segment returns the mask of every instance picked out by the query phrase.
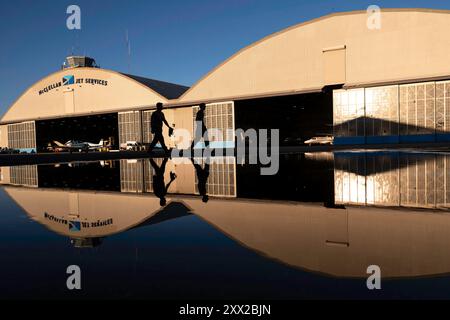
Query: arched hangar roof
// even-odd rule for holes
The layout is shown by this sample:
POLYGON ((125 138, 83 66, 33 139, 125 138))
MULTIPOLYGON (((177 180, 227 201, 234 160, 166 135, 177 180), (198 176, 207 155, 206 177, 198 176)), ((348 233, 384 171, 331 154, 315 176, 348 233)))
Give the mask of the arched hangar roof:
POLYGON ((167 99, 177 99, 189 89, 189 87, 184 86, 152 79, 146 78, 139 76, 127 74, 123 74, 123 75, 132 79, 146 86, 159 94, 167 99))
POLYGON ((1 123, 5 123, 82 114, 111 112, 155 105, 159 101, 173 105, 187 105, 203 102, 244 99, 246 98, 314 91, 318 91, 328 85, 356 86, 450 77, 450 65, 446 62, 450 49, 450 11, 423 9, 382 9, 379 28, 368 28, 371 16, 365 11, 337 13, 296 25, 267 37, 241 50, 206 75, 191 88, 119 73, 102 69, 84 68, 68 69, 57 72, 36 83, 19 98, 2 118, 1 123), (63 85, 66 76, 74 76, 74 85, 63 85))
POLYGON ((337 13, 299 24, 269 36, 241 50, 206 75, 186 92, 179 100, 180 105, 203 101, 232 100, 240 98, 294 93, 319 90, 328 85, 340 84, 351 86, 450 76, 450 66, 447 62, 450 49, 450 11, 425 9, 381 9, 380 20, 376 16, 365 11, 360 11, 337 13))
POLYGON ((166 103, 171 99, 176 99, 188 89, 184 86, 136 76, 119 73, 114 71, 96 68, 73 68, 59 71, 50 75, 39 81, 26 90, 13 104, 0 121, 6 123, 69 116, 83 115, 87 114, 112 112, 141 107, 154 106, 158 102, 166 103))

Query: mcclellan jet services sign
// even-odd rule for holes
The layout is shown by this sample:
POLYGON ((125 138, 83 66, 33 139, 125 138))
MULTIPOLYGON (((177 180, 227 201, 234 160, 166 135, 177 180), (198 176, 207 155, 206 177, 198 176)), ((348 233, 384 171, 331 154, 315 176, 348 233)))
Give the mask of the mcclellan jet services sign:
POLYGON ((108 81, 99 79, 87 78, 79 78, 75 79, 74 75, 63 76, 62 81, 51 84, 44 88, 40 90, 39 91, 39 95, 42 95, 47 93, 55 89, 65 86, 73 85, 78 84, 88 84, 93 85, 108 86, 108 81))

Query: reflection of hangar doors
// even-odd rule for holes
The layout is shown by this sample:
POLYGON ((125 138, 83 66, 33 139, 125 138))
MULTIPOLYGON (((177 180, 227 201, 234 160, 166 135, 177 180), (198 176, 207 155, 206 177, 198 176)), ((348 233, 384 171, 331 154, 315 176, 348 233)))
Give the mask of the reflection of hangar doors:
MULTIPOLYGON (((236 178, 236 157, 214 157, 209 160, 209 175, 206 184, 206 191, 209 196, 235 198, 237 197, 236 178)), ((196 162, 200 165, 200 168, 204 169, 206 165, 206 159, 196 158, 196 162)), ((198 183, 199 184, 198 176, 196 173, 195 178, 195 193, 200 195, 198 183)))
MULTIPOLYGON (((208 130, 209 141, 212 148, 233 148, 235 140, 234 135, 235 128, 234 117, 234 102, 224 102, 220 103, 207 104, 205 114, 205 123, 208 130)), ((196 129, 196 116, 199 109, 197 105, 193 110, 194 136, 196 129)), ((203 148, 205 147, 203 142, 196 144, 196 148, 203 148)))
POLYGON ((123 112, 118 114, 119 136, 119 145, 125 144, 130 141, 142 143, 141 117, 141 113, 138 111, 134 111, 130 112, 123 112))
POLYGON ((37 165, 26 165, 24 166, 15 166, 11 167, 9 172, 10 176, 10 183, 13 185, 32 187, 38 187, 38 172, 37 165))
POLYGON ((64 97, 65 109, 65 113, 68 114, 73 114, 75 111, 74 94, 74 90, 72 89, 68 89, 64 91, 63 90, 64 97))
POLYGON ((324 80, 325 85, 345 84, 346 80, 346 45, 323 49, 324 80))
MULTIPOLYGON (((236 182, 236 157, 223 157, 225 158, 215 159, 218 161, 212 161, 210 168, 210 174, 207 183, 207 191, 208 195, 224 197, 229 197, 233 198, 237 197, 236 182)), ((196 178, 196 190, 198 193, 198 182, 196 178)))
MULTIPOLYGON (((127 192, 140 193, 145 192, 144 169, 144 161, 134 160, 120 160, 120 174, 121 188, 121 192, 127 192)), ((152 173, 147 175, 145 172, 146 177, 152 173)), ((147 162, 149 166, 149 161, 145 161, 147 162)))

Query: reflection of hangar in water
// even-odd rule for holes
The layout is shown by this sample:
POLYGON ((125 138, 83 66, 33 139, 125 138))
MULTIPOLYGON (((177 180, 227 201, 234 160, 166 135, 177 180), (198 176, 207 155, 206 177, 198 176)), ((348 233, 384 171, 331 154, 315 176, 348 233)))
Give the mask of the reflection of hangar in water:
POLYGON ((209 129, 222 129, 223 135, 216 137, 217 146, 231 146, 234 142, 234 137, 225 133, 226 129, 243 128, 280 128, 281 145, 302 144, 305 140, 315 136, 334 135, 336 144, 444 141, 450 140, 450 67, 448 63, 450 12, 422 9, 383 9, 381 15, 383 28, 375 30, 367 29, 367 12, 337 13, 297 25, 263 39, 238 52, 190 88, 178 85, 92 67, 91 59, 72 61, 71 66, 41 80, 28 89, 11 107, 0 121, 0 146, 24 150, 44 151, 51 140, 86 140, 96 143, 102 139, 109 140, 114 148, 129 141, 145 143, 150 141, 149 118, 158 100, 171 108, 165 111, 168 121, 176 127, 193 132, 196 107, 201 102, 209 103, 205 118, 209 129))
MULTIPOLYGON (((174 159, 166 162, 163 179, 166 185, 172 180, 171 176, 175 173, 176 178, 170 183, 169 194, 186 194, 199 195, 203 193, 211 197, 236 198, 255 198, 271 200, 303 201, 325 203, 333 203, 333 168, 332 161, 320 162, 303 155, 297 155, 293 157, 281 157, 280 162, 280 170, 276 176, 261 176, 259 165, 237 165, 235 157, 215 157, 206 162, 206 158, 195 158, 195 166, 190 160, 182 159, 174 159)), ((155 168, 162 167, 164 163, 163 159, 126 160, 107 161, 50 165, 40 165, 5 167, 0 168, 0 184, 41 188, 54 188, 76 190, 91 190, 136 193, 155 193, 154 186, 161 180, 155 179, 155 168)))
POLYGON ((444 208, 450 208, 450 173, 448 169, 450 165, 450 155, 446 154, 416 153, 396 153, 371 152, 367 153, 335 153, 335 203, 342 204, 371 205, 380 206, 429 208, 433 209, 444 208))
POLYGON ((152 232, 151 226, 191 215, 198 217, 241 245, 262 255, 294 267, 338 277, 367 277, 367 267, 375 262, 383 269, 383 277, 414 277, 438 275, 450 272, 450 255, 448 251, 450 219, 449 214, 431 214, 421 211, 402 211, 385 208, 366 208, 350 207, 346 209, 328 208, 316 204, 287 203, 247 200, 213 199, 207 205, 196 197, 177 195, 169 197, 167 207, 162 209, 157 198, 141 194, 68 191, 13 187, 4 187, 5 191, 27 214, 31 219, 45 226, 51 231, 71 239, 76 247, 92 247, 108 241, 108 237, 137 228, 147 228, 150 236, 152 232))
MULTIPOLYGON (((450 171, 446 169, 450 166, 450 155, 441 153, 373 152, 338 152, 334 153, 314 153, 280 158, 280 172, 274 176, 260 176, 259 166, 239 165, 234 157, 215 158, 208 166, 208 174, 204 189, 209 196, 223 198, 252 198, 271 200, 282 200, 323 203, 327 207, 338 205, 360 205, 433 209, 450 209, 450 171)), ((91 190, 130 193, 154 193, 155 172, 150 160, 125 160, 53 165, 4 167, 0 169, 0 185, 10 185, 40 188, 57 188, 77 190, 91 190)), ((170 185, 169 193, 200 195, 197 169, 190 163, 186 163, 179 159, 167 162, 164 179, 167 183, 172 172, 178 177, 170 185)), ((163 159, 154 160, 154 165, 161 166, 163 159)), ((199 158, 201 168, 207 168, 199 158)))
MULTIPOLYGON (((166 180, 172 171, 178 175, 167 196, 167 206, 161 207, 159 200, 152 192, 153 170, 147 160, 73 164, 69 167, 39 166, 28 166, 1 168, 1 182, 6 193, 35 221, 46 226, 50 230, 70 239, 76 247, 91 247, 101 245, 108 237, 137 228, 147 228, 151 234, 151 226, 191 215, 198 217, 240 244, 265 256, 295 267, 338 277, 366 277, 367 266, 375 263, 382 268, 384 277, 417 277, 450 273, 450 256, 447 249, 449 239, 450 215, 445 211, 434 212, 440 208, 448 208, 450 201, 448 183, 450 178, 442 168, 450 164, 450 156, 445 154, 391 153, 372 153, 307 154, 301 164, 307 168, 304 176, 294 178, 297 182, 313 174, 318 183, 334 197, 333 201, 322 197, 320 203, 266 200, 265 193, 259 199, 246 180, 261 177, 254 168, 247 168, 243 179, 239 179, 242 168, 236 165, 234 158, 228 158, 211 168, 207 189, 211 197, 207 204, 198 195, 196 174, 193 165, 171 161, 167 165, 166 180), (88 175, 94 175, 88 183, 83 180, 88 175), (58 175, 59 179, 52 180, 51 175, 58 175), (314 175, 321 172, 326 171, 322 176, 314 175), (326 186, 330 178, 332 187, 326 186), (91 186, 104 187, 96 189, 91 186)), ((263 185, 271 191, 292 189, 297 190, 300 185, 289 185, 288 177, 293 174, 289 163, 281 163, 280 174, 287 186, 274 180, 270 183, 255 180, 253 185, 263 185)), ((311 189, 319 190, 314 184, 311 189)), ((295 200, 300 198, 281 198, 295 200)))
MULTIPOLYGON (((74 163, 55 165, 45 165, 39 166, 31 165, 0 168, 0 185, 10 185, 40 188, 56 188, 78 190, 85 190, 108 191, 130 193, 153 193, 153 179, 155 179, 155 169, 151 163, 158 167, 162 165, 163 159, 146 160, 128 160, 74 163)), ((208 195, 216 197, 236 197, 237 190, 236 185, 236 159, 232 157, 216 158, 208 164, 208 174, 205 188, 208 195)), ((170 192, 181 194, 199 194, 199 187, 198 174, 195 167, 190 163, 170 161, 166 164, 162 179, 168 182, 172 173, 176 173, 176 178, 170 185, 170 192)), ((204 169, 206 164, 199 162, 199 166, 204 169)))

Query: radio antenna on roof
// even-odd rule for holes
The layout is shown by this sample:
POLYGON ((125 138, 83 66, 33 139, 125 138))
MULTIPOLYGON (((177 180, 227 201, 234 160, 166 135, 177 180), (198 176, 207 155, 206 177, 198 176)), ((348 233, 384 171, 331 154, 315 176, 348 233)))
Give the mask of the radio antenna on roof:
POLYGON ((131 44, 129 36, 129 32, 127 28, 126 31, 125 38, 127 50, 127 59, 128 69, 128 73, 131 73, 131 44))

